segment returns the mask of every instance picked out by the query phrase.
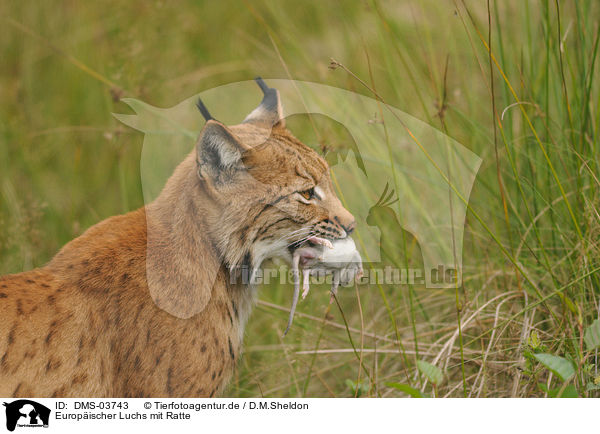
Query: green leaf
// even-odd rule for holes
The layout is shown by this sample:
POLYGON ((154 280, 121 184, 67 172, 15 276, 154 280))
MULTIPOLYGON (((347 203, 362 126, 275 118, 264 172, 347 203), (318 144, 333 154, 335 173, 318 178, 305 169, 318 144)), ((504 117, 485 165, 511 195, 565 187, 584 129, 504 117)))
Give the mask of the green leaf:
POLYGON ((563 299, 565 302, 565 303, 569 309, 573 314, 577 314, 578 312, 578 310, 575 304, 569 297, 565 295, 563 299))
POLYGON ((394 388, 409 395, 414 398, 422 398, 425 396, 419 390, 412 387, 408 385, 392 382, 388 383, 386 383, 385 382, 386 386, 394 388))
POLYGON ((579 396, 577 390, 574 385, 569 385, 563 390, 561 395, 559 396, 561 389, 560 387, 549 389, 544 383, 539 383, 538 386, 543 392, 547 393, 549 398, 555 398, 559 397, 564 398, 578 398, 579 396))
POLYGON ((417 366, 420 372, 427 377, 428 380, 435 385, 440 384, 443 378, 442 371, 436 366, 421 360, 417 360, 417 366))
POLYGON ((579 396, 577 390, 575 386, 571 384, 566 387, 558 397, 563 398, 579 398, 579 396))
POLYGON ((568 360, 562 357, 556 356, 551 354, 541 353, 539 354, 535 354, 534 356, 539 362, 556 375, 563 381, 566 381, 571 378, 575 374, 575 370, 572 363, 568 360))
POLYGON ((590 391, 600 390, 600 384, 588 383, 585 390, 590 391))
POLYGON ((535 350, 540 346, 541 342, 537 332, 533 330, 530 335, 528 339, 528 343, 530 347, 534 350, 535 350))
POLYGON ((590 350, 600 347, 600 320, 596 319, 590 326, 585 329, 584 336, 584 340, 586 344, 587 349, 590 350))
POLYGON ((365 382, 361 381, 361 382, 357 384, 357 383, 349 379, 345 379, 345 384, 351 389, 352 393, 353 396, 358 397, 362 396, 363 394, 367 394, 369 390, 369 385, 365 382))

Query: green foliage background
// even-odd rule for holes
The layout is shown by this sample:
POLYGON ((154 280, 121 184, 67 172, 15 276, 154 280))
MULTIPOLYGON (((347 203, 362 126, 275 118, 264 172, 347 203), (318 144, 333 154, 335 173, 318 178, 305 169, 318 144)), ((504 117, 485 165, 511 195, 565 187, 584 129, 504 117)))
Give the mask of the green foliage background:
MULTIPOLYGON (((484 159, 473 190, 466 225, 463 286, 455 291, 400 287, 345 289, 332 307, 324 288, 315 291, 302 306, 290 335, 281 340, 290 295, 289 286, 262 287, 259 304, 246 331, 246 354, 227 394, 233 396, 396 396, 431 394, 438 396, 556 396, 568 389, 569 395, 596 396, 598 387, 597 349, 583 344, 584 331, 598 318, 600 214, 598 204, 598 181, 600 108, 598 50, 600 6, 597 1, 445 1, 249 2, 83 1, 22 2, 0 1, 0 274, 15 273, 45 264, 64 244, 101 219, 143 206, 138 165, 143 135, 120 124, 110 114, 130 112, 119 98, 130 96, 160 107, 169 107, 201 90, 257 76, 315 81, 373 96, 374 91, 386 102, 439 128, 484 159), (551 353, 571 363, 575 374, 564 382, 534 356, 539 353, 551 353), (331 57, 344 66, 330 69, 331 57)), ((414 242, 401 247, 404 257, 414 256, 414 242)), ((300 121, 295 132, 301 137, 305 127, 300 121)))

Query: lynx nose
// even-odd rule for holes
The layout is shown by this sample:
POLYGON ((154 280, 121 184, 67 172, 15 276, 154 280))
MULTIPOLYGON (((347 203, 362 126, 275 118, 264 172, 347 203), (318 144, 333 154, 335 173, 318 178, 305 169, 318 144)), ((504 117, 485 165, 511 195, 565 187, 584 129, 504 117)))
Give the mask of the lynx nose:
POLYGON ((347 233, 347 234, 351 234, 354 230, 356 225, 356 221, 354 219, 349 225, 344 228, 347 233))
POLYGON ((337 224, 345 231, 347 235, 350 235, 353 231, 356 225, 356 222, 353 215, 343 207, 338 214, 334 218, 337 224))

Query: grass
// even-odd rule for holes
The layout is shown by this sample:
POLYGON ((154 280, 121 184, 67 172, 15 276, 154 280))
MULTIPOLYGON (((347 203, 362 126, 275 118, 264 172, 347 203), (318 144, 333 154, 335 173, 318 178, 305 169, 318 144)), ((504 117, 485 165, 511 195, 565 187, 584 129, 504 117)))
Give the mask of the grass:
MULTIPOLYGON (((341 292, 333 306, 324 290, 316 288, 301 306, 289 336, 281 340, 290 293, 288 287, 264 286, 246 333, 246 352, 227 394, 233 396, 399 396, 426 394, 438 396, 599 396, 594 383, 599 382, 597 353, 583 336, 599 315, 600 157, 600 81, 598 59, 600 4, 594 1, 429 1, 308 2, 245 2, 234 8, 222 2, 111 2, 100 5, 82 2, 44 3, 3 2, 0 79, 0 273, 14 273, 45 264, 61 246, 101 219, 142 206, 139 164, 143 135, 118 123, 110 114, 129 112, 119 97, 130 96, 166 108, 204 89, 257 76, 315 81, 377 97, 447 133, 483 159, 469 202, 463 251, 464 283, 455 290, 399 286, 349 288, 341 292), (542 362, 546 353, 568 360, 575 374, 564 378, 542 362), (344 66, 330 70, 331 57, 344 66)), ((416 261, 414 240, 407 233, 399 247, 401 261, 416 261)), ((297 135, 311 135, 308 123, 297 122, 297 135)))

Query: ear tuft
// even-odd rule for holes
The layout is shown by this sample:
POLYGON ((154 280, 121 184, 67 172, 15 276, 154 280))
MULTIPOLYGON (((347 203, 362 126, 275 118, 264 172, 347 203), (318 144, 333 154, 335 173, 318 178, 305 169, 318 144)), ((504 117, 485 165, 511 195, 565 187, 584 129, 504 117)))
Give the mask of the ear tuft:
POLYGON ((279 93, 276 89, 268 87, 262 78, 258 77, 255 80, 263 92, 263 98, 259 106, 250 113, 243 122, 246 123, 251 123, 270 128, 278 124, 282 127, 284 125, 283 114, 283 108, 280 99, 279 93))
POLYGON ((201 99, 199 98, 197 101, 196 105, 202 115, 205 119, 206 121, 213 120, 215 120, 214 119, 201 99))

